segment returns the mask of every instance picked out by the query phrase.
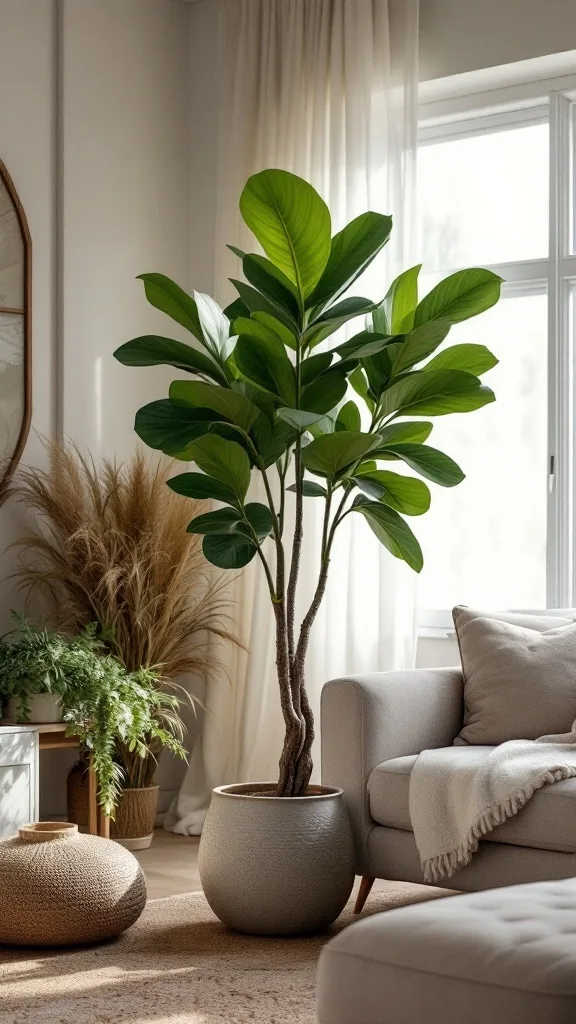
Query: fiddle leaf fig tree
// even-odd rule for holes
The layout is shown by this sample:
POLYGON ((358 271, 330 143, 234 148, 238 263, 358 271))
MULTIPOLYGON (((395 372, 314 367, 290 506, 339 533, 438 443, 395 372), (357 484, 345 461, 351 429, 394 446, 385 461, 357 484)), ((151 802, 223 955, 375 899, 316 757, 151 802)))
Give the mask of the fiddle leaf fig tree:
POLYGON ((135 430, 145 444, 197 467, 170 480, 169 485, 180 494, 217 501, 217 508, 192 520, 188 530, 202 535, 205 558, 222 569, 239 569, 258 557, 265 573, 276 624, 276 665, 286 736, 280 760, 278 795, 295 796, 305 794, 312 769, 313 718, 305 686, 305 661, 312 625, 323 597, 336 531, 347 515, 361 515, 382 545, 418 573, 423 566, 422 550, 406 518, 426 513, 431 502, 427 481, 449 488, 459 483, 465 474, 450 457, 427 443, 435 416, 474 411, 494 401, 494 393, 478 379, 498 361, 484 345, 460 344, 441 348, 453 324, 480 314, 499 300, 501 279, 487 269, 463 269, 437 284, 424 298, 418 300, 418 265, 401 274, 377 303, 349 291, 387 242, 392 228, 391 217, 366 211, 332 237, 329 209, 310 183, 284 170, 267 169, 249 178, 240 198, 240 212, 265 255, 244 252, 231 247, 242 263, 243 280, 233 280, 239 297, 223 311, 207 294, 188 295, 170 279, 158 273, 142 274, 147 300, 193 334, 193 345, 159 336, 141 336, 119 347, 114 356, 127 366, 169 365, 190 376, 173 381, 167 396, 137 411, 135 430), (297 624, 295 613, 302 545, 304 501, 323 505, 323 527, 316 590, 302 622, 297 624), (252 473, 260 475, 266 502, 248 499, 252 473), (362 317, 358 332, 344 341, 335 337, 340 327, 362 317), (294 502, 294 532, 287 536, 286 503, 294 502))

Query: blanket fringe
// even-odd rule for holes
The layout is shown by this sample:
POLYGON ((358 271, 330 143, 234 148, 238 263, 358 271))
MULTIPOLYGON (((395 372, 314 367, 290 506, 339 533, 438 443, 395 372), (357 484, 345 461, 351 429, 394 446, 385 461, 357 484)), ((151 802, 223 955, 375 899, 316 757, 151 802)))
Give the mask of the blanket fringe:
POLYGON ((518 813, 532 797, 534 792, 546 785, 569 778, 576 777, 576 767, 562 766, 551 771, 547 770, 533 783, 522 788, 498 805, 494 805, 483 812, 479 819, 470 829, 458 847, 453 851, 436 856, 422 862, 422 868, 425 882, 431 884, 453 876, 456 871, 467 866, 478 849, 480 840, 490 831, 518 813))

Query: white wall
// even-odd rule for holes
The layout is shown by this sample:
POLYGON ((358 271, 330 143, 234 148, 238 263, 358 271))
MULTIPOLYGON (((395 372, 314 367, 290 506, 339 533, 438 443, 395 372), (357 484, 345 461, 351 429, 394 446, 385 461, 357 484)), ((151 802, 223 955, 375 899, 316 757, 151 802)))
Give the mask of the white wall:
POLYGON ((576 3, 572 0, 420 0, 420 76, 423 81, 565 51, 576 49, 576 3))
MULTIPOLYGON (((97 454, 125 456, 134 446, 133 418, 137 407, 163 393, 168 374, 124 369, 111 358, 114 348, 136 334, 172 332, 166 319, 146 303, 138 273, 159 270, 187 285, 189 250, 189 81, 189 5, 175 0, 1 0, 0 11, 0 156, 12 175, 29 220, 33 246, 33 423, 23 462, 38 465, 43 453, 34 431, 51 438, 61 433, 97 454)), ((64 780, 72 753, 43 753, 41 773, 41 813, 46 816, 65 812, 64 780)), ((0 538, 3 548, 22 531, 22 515, 8 504, 0 510, 0 538)), ((164 805, 181 778, 181 769, 168 763, 161 768, 164 805)), ((0 630, 7 627, 9 608, 20 604, 9 584, 4 584, 0 604, 0 630)), ((10 571, 11 556, 4 556, 0 568, 3 580, 10 571)))

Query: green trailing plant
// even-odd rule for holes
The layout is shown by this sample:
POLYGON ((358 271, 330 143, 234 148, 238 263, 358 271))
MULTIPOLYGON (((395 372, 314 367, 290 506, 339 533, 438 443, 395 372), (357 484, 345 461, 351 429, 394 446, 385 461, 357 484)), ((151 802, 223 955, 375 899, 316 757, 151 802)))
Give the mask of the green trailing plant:
POLYGON ((305 794, 312 768, 313 718, 305 686, 304 667, 311 629, 325 590, 331 553, 338 527, 348 515, 362 515, 381 543, 418 573, 424 564, 421 548, 405 517, 426 513, 431 499, 426 480, 451 488, 465 476, 453 459, 426 443, 434 425, 427 417, 474 411, 494 401, 494 394, 479 378, 498 361, 484 345, 459 344, 441 348, 453 325, 483 312, 499 300, 501 279, 487 269, 466 269, 452 275, 418 298, 418 265, 400 274, 379 303, 348 291, 386 244, 393 224, 390 217, 371 212, 360 215, 332 237, 329 208, 309 183, 287 172, 270 168, 249 178, 240 198, 241 215, 266 255, 245 253, 231 246, 241 262, 244 280, 233 280, 239 297, 223 311, 206 293, 187 294, 169 278, 153 272, 142 275, 147 299, 193 335, 196 345, 157 336, 141 336, 119 347, 114 356, 127 367, 167 364, 196 378, 174 380, 166 397, 143 407, 136 415, 135 430, 145 443, 183 461, 195 463, 199 472, 186 472, 168 481, 173 490, 194 499, 209 498, 219 503, 217 509, 192 519, 187 531, 202 536, 206 559, 221 568, 239 569, 257 556, 266 576, 276 623, 277 670, 286 735, 280 762, 278 794, 288 796, 305 794), (298 629, 295 614, 303 531, 303 503, 309 500, 323 503, 323 527, 316 592, 298 629), (369 318, 351 338, 335 341, 336 332, 357 317, 369 318), (252 472, 262 477, 265 502, 247 500, 252 472), (294 501, 295 530, 290 538, 285 535, 286 501, 294 501), (416 473, 391 471, 390 463, 416 473))
POLYGON ((139 763, 147 768, 152 760, 151 747, 167 749, 186 760, 186 752, 181 743, 183 732, 178 699, 161 688, 161 674, 152 668, 142 668, 129 672, 120 661, 105 650, 105 636, 97 635, 98 626, 90 623, 76 636, 70 638, 56 632, 37 629, 18 616, 18 628, 3 637, 0 646, 0 694, 19 698, 20 705, 19 721, 28 721, 30 713, 29 699, 32 694, 47 692, 57 695, 61 701, 68 734, 77 736, 85 754, 92 762, 98 781, 98 798, 106 814, 112 815, 124 787, 133 787, 135 781, 119 756, 119 749, 129 751, 133 756, 129 764, 137 776, 139 763))

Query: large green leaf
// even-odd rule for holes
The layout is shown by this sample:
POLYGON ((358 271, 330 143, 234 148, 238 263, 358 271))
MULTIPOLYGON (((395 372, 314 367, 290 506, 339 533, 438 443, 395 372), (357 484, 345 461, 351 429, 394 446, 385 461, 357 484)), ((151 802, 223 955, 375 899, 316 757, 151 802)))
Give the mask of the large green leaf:
POLYGON ((415 443, 393 443, 376 450, 373 454, 374 458, 386 457, 387 451, 391 452, 423 476, 442 486, 449 487, 455 486, 463 480, 465 475, 457 464, 449 457, 442 452, 429 446, 415 443))
POLYGON ((436 320, 421 325, 408 333, 402 342, 396 345, 391 345, 388 350, 392 361, 392 374, 396 375, 412 367, 436 350, 446 337, 450 329, 450 324, 442 320, 436 320))
POLYGON ((262 503, 253 502, 247 504, 244 508, 244 515, 260 542, 273 532, 273 519, 272 514, 268 506, 262 503))
POLYGON ((426 441, 432 430, 434 424, 424 421, 406 421, 408 422, 393 423, 387 426, 380 428, 378 432, 384 444, 405 443, 422 443, 426 441))
POLYGON ((348 297, 328 309, 313 321, 303 334, 301 340, 303 346, 314 347, 324 340, 349 321, 361 315, 367 314, 373 311, 376 304, 363 297, 348 297))
POLYGON ((205 375, 227 386, 228 380, 223 370, 208 356, 193 347, 179 341, 153 335, 135 338, 119 347, 114 353, 114 357, 122 364, 128 366, 142 366, 169 365, 188 372, 205 375))
POLYGON ((187 532, 195 534, 227 533, 234 529, 242 520, 242 515, 237 509, 229 507, 224 507, 201 515, 194 518, 187 526, 187 532))
POLYGON ((188 330, 200 341, 204 341, 196 304, 196 301, 167 276, 157 273, 147 273, 138 276, 143 281, 146 297, 150 304, 162 311, 188 330))
POLYGON ((329 258, 321 278, 309 300, 309 305, 314 306, 330 301, 334 301, 347 290, 364 271, 380 251, 388 240, 392 227, 392 217, 372 212, 367 212, 355 218, 332 239, 329 258))
POLYGON ((301 382, 304 387, 328 370, 332 362, 333 356, 333 352, 326 352, 317 354, 304 359, 301 363, 301 382))
POLYGON ((392 339, 390 335, 385 335, 372 331, 365 330, 355 335, 333 350, 344 361, 365 358, 377 354, 389 344, 392 339))
POLYGON ((286 327, 284 323, 277 318, 263 311, 255 310, 252 316, 252 320, 258 322, 272 330, 278 336, 285 346, 295 349, 297 345, 297 338, 295 332, 286 327))
POLYGON ((346 376, 343 370, 336 366, 315 379, 303 389, 301 403, 302 407, 310 412, 326 414, 332 410, 343 398, 347 389, 347 383, 346 376))
POLYGON ((370 412, 373 413, 375 408, 375 404, 368 392, 368 383, 364 369, 360 367, 356 367, 348 377, 349 383, 357 394, 362 397, 370 412))
POLYGON ((391 285, 382 304, 386 317, 387 323, 392 334, 406 333, 412 329, 414 316, 418 301, 418 279, 421 263, 401 273, 391 285))
POLYGON ((205 473, 228 485, 232 490, 239 501, 243 503, 250 481, 250 463, 247 455, 243 448, 236 442, 223 439, 215 435, 206 435, 190 445, 190 461, 194 461, 199 468, 205 473))
POLYGON ((167 480, 168 485, 174 492, 184 496, 196 499, 208 499, 220 501, 229 504, 235 504, 237 500, 235 493, 228 485, 219 480, 201 473, 188 472, 180 474, 167 480))
POLYGON ((337 476, 342 470, 351 465, 372 449, 378 446, 380 440, 378 436, 359 432, 341 431, 316 437, 302 452, 302 461, 306 469, 314 473, 330 478, 337 476))
POLYGON ((393 509, 379 502, 359 501, 353 505, 353 510, 359 512, 364 516, 381 543, 396 557, 407 562, 409 566, 417 572, 421 571, 423 564, 423 557, 419 543, 405 520, 393 509))
POLYGON ((290 280, 269 260, 257 254, 247 254, 243 261, 243 269, 246 279, 283 315, 298 325, 299 310, 296 289, 290 280))
MULTIPOLYGON (((303 479, 301 488, 303 497, 321 497, 326 498, 328 491, 322 486, 314 481, 304 480, 303 479)), ((286 489, 289 491, 296 492, 297 490, 296 484, 292 484, 286 489)))
POLYGON ((282 407, 277 410, 277 415, 283 420, 299 431, 303 431, 323 418, 325 414, 322 412, 310 412, 299 409, 291 409, 286 407, 282 407))
MULTIPOLYGON (((231 278, 230 280, 238 292, 244 308, 240 309, 237 315, 245 316, 248 313, 253 314, 257 312, 263 312, 275 318, 281 319, 285 326, 291 331, 294 327, 291 318, 281 313, 278 308, 253 287, 245 282, 231 278)), ((233 303, 227 310, 234 309, 237 303, 233 303)))
POLYGON ((204 537, 202 547, 203 552, 208 562, 222 569, 239 569, 248 564, 256 554, 257 546, 244 535, 239 533, 229 534, 209 534, 204 537))
POLYGON ((145 405, 137 411, 135 421, 135 431, 144 443, 153 448, 175 457, 184 457, 182 454, 190 443, 203 435, 210 429, 213 419, 213 414, 206 410, 192 409, 174 406, 169 399, 162 399, 145 405))
POLYGON ((451 413, 472 411, 494 401, 494 393, 488 388, 480 384, 478 378, 470 374, 455 370, 433 370, 429 372, 418 371, 400 380, 385 391, 381 400, 381 411, 383 415, 443 415, 451 413))
POLYGON ((422 480, 384 470, 360 472, 353 479, 360 489, 371 498, 381 501, 400 512, 409 515, 420 515, 428 511, 430 504, 430 492, 427 486, 422 480))
POLYGON ((240 211, 245 222, 252 231, 269 258, 296 287, 303 301, 311 294, 322 275, 330 254, 331 238, 331 222, 328 207, 310 184, 292 173, 277 169, 267 169, 250 177, 240 197, 240 211))
POLYGON ((452 324, 462 321, 479 314, 494 305, 499 300, 502 279, 491 271, 484 269, 469 269, 456 272, 436 285, 422 300, 417 307, 414 320, 415 327, 434 319, 443 319, 452 324))
POLYGON ((285 405, 293 408, 296 404, 296 378, 293 366, 280 339, 271 333, 265 338, 254 333, 240 335, 237 342, 234 355, 236 365, 239 371, 255 385, 280 398, 285 405))
POLYGON ((267 415, 261 414, 255 422, 252 428, 251 434, 264 468, 268 468, 284 455, 289 446, 295 441, 299 430, 289 423, 279 418, 272 422, 267 415))
POLYGON ((169 390, 169 396, 172 403, 176 405, 210 409, 240 427, 244 432, 248 433, 260 411, 249 399, 234 390, 200 382, 179 380, 172 383, 169 390))
POLYGON ((428 371, 434 369, 457 369, 479 376, 496 366, 499 361, 487 347, 479 344, 460 344, 446 348, 439 353, 422 368, 428 371))
POLYGON ((353 400, 349 400, 339 409, 336 421, 336 431, 342 431, 361 432, 361 419, 360 412, 356 404, 353 400))
POLYGON ((194 295, 203 338, 207 348, 214 357, 221 360, 226 360, 232 350, 233 342, 230 338, 230 323, 220 307, 210 295, 194 291, 194 295))

